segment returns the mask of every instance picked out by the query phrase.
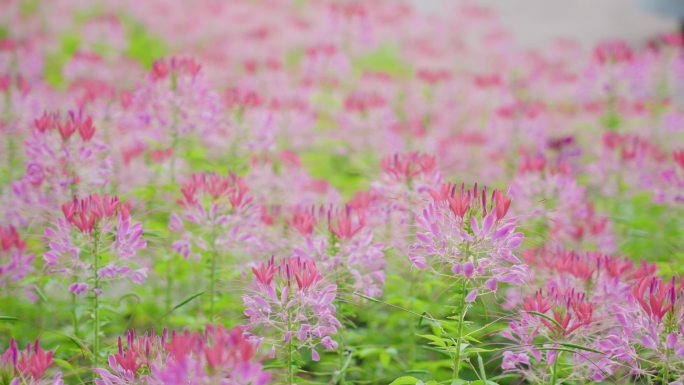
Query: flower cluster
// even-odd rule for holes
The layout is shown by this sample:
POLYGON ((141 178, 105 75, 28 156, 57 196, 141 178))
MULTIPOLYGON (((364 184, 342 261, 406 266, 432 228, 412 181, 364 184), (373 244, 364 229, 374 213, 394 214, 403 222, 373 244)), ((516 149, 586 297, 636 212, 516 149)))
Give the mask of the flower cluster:
POLYGON ((202 253, 207 253, 219 246, 229 248, 235 252, 242 248, 248 250, 253 245, 258 244, 258 239, 254 233, 253 227, 258 221, 258 213, 251 204, 252 199, 249 195, 247 186, 242 178, 232 174, 226 177, 213 173, 198 173, 191 176, 181 187, 182 198, 178 200, 178 204, 182 210, 179 214, 173 213, 170 218, 169 225, 172 231, 180 235, 180 239, 174 242, 173 249, 186 258, 192 257, 199 259, 202 253))
POLYGON ((490 195, 486 187, 479 189, 476 183, 472 189, 466 189, 464 185, 442 184, 439 189, 428 191, 433 201, 415 215, 415 240, 410 246, 409 258, 415 267, 423 269, 429 266, 434 270, 442 274, 449 271, 455 275, 476 282, 483 282, 484 286, 477 284, 466 296, 466 302, 473 302, 481 290, 490 292, 496 291, 499 281, 519 285, 523 284, 527 275, 526 265, 514 255, 514 250, 523 242, 523 234, 516 231, 516 221, 507 217, 512 200, 499 190, 493 190, 490 195))
MULTIPOLYGON (((57 219, 56 224, 45 229, 45 237, 50 249, 43 255, 48 273, 66 275, 75 281, 69 285, 69 291, 80 294, 91 289, 94 282, 87 283, 93 276, 96 282, 112 281, 126 278, 141 285, 147 276, 147 268, 138 266, 140 262, 135 258, 140 250, 146 247, 141 224, 133 222, 130 215, 130 206, 116 198, 106 195, 93 194, 80 199, 76 198, 62 205, 63 218, 57 219)), ((96 295, 100 294, 100 288, 95 286, 96 295)))
POLYGON ((41 348, 38 339, 33 343, 28 345, 25 350, 19 350, 16 341, 11 338, 7 350, 0 357, 0 379, 3 384, 12 385, 63 385, 61 373, 57 372, 51 377, 46 374, 52 365, 54 352, 50 351, 46 351, 41 348))
POLYGON ((256 346, 251 343, 240 326, 228 331, 222 326, 208 325, 204 333, 193 332, 173 333, 169 334, 165 328, 162 335, 155 335, 154 331, 139 337, 132 330, 128 334, 125 348, 120 336, 118 342, 118 352, 109 356, 108 363, 110 368, 99 368, 94 370, 99 377, 94 380, 97 385, 144 384, 152 385, 187 384, 188 382, 200 384, 261 385, 269 383, 270 375, 265 372, 256 353, 256 346))
POLYGON ((572 365, 574 369, 567 379, 592 379, 596 381, 624 375, 644 375, 655 366, 662 381, 673 381, 682 377, 682 367, 677 363, 682 354, 681 303, 683 285, 674 279, 667 283, 654 276, 656 266, 647 264, 636 265, 628 260, 595 252, 579 253, 556 248, 545 248, 536 250, 526 250, 523 254, 535 274, 534 280, 530 282, 545 287, 523 297, 513 291, 509 299, 518 304, 520 313, 503 334, 517 346, 504 352, 503 370, 520 372, 530 381, 548 381, 555 373, 549 369, 561 355, 566 357, 564 363, 572 365))
POLYGON ((292 251, 296 254, 313 260, 326 272, 329 279, 333 279, 341 290, 348 290, 370 296, 380 296, 385 282, 385 273, 386 263, 384 251, 384 245, 376 241, 376 236, 366 222, 364 210, 347 206, 339 208, 330 207, 318 210, 312 209, 294 208, 287 223, 296 235, 303 237, 300 242, 293 242, 292 251))
POLYGON ((18 224, 24 225, 34 222, 46 223, 53 219, 49 216, 59 208, 59 204, 74 195, 102 188, 108 184, 112 166, 106 145, 95 137, 96 130, 92 118, 81 111, 69 111, 65 119, 54 113, 44 113, 34 121, 34 127, 24 144, 26 163, 24 175, 12 183, 11 191, 14 204, 6 215, 13 217, 18 224))
POLYGON ((12 282, 16 282, 20 280, 33 270, 32 265, 34 256, 26 251, 26 244, 20 237, 15 227, 11 226, 5 227, 0 225, 0 286, 7 288, 12 282))
POLYGON ((297 257, 286 258, 276 262, 273 257, 268 261, 252 268, 254 277, 251 288, 243 297, 245 308, 245 314, 249 319, 248 329, 261 339, 274 338, 267 342, 272 344, 275 352, 278 346, 286 345, 287 354, 291 354, 291 346, 310 349, 313 361, 317 361, 321 358, 315 347, 322 345, 326 350, 337 349, 337 343, 332 337, 341 325, 335 316, 335 308, 333 302, 337 294, 336 286, 325 282, 324 278, 318 271, 314 261, 297 257))

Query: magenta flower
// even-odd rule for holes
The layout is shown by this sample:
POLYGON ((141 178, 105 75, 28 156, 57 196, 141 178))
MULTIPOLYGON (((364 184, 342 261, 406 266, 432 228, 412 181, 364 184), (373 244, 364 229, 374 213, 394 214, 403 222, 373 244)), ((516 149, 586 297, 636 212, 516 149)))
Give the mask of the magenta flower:
POLYGON ((173 243, 173 249, 186 258, 192 257, 199 259, 201 254, 210 252, 212 248, 220 246, 230 249, 233 257, 240 257, 240 251, 249 251, 252 246, 260 244, 254 228, 259 222, 259 211, 251 204, 252 200, 247 186, 242 178, 232 174, 226 177, 213 173, 198 173, 193 175, 181 187, 182 198, 177 202, 183 211, 171 215, 169 224, 172 231, 180 235, 180 239, 173 243))
POLYGON ((91 277, 96 274, 99 282, 109 282, 126 278, 137 284, 142 284, 147 276, 147 267, 141 267, 136 258, 139 251, 146 247, 141 224, 132 222, 127 204, 120 202, 118 198, 93 194, 82 199, 75 198, 61 206, 65 218, 59 218, 54 226, 45 228, 45 235, 50 249, 44 255, 47 271, 51 274, 65 274, 75 280, 69 287, 70 291, 78 295, 92 287, 91 277), (88 253, 98 253, 94 257, 98 259, 97 264, 93 262, 93 256, 81 254, 84 250, 88 253), (116 258, 106 258, 107 254, 116 258))
POLYGON ((456 276, 462 276, 469 280, 479 282, 469 293, 467 297, 471 302, 479 295, 497 290, 497 282, 506 282, 521 286, 527 277, 527 266, 514 255, 514 251, 522 242, 523 234, 515 231, 516 225, 515 221, 506 217, 512 200, 499 191, 494 190, 488 203, 487 189, 478 190, 477 184, 471 191, 462 186, 459 192, 456 187, 446 184, 438 191, 430 190, 433 200, 422 211, 416 213, 416 225, 415 240, 410 246, 409 257, 414 266, 420 269, 430 266, 434 271, 445 273, 449 271, 456 276))
POLYGON ((24 278, 27 274, 33 270, 32 264, 34 256, 26 251, 26 243, 20 238, 16 229, 12 226, 4 227, 0 225, 0 286, 7 288, 13 283, 17 282, 24 278))
POLYGON ((96 131, 92 118, 81 111, 70 111, 65 119, 56 114, 45 113, 34 121, 34 128, 25 142, 26 169, 23 177, 12 183, 12 206, 4 208, 23 223, 51 220, 50 215, 59 208, 59 204, 73 195, 95 189, 100 189, 108 184, 111 171, 111 161, 107 153, 108 146, 94 136, 96 131))
POLYGON ((94 380, 97 385, 145 384, 152 385, 185 384, 189 382, 200 384, 263 385, 270 381, 270 375, 264 371, 256 354, 256 346, 251 343, 245 335, 241 326, 227 332, 222 326, 209 325, 204 333, 168 333, 165 329, 161 336, 152 333, 137 337, 133 331, 128 332, 126 348, 120 337, 118 343, 118 352, 109 356, 109 369, 99 368, 94 370, 100 378, 94 380))
POLYGON ((355 209, 348 205, 343 208, 320 210, 295 208, 291 219, 287 221, 291 229, 295 230, 293 235, 299 235, 299 239, 294 239, 288 252, 314 260, 319 267, 327 272, 328 279, 333 280, 340 289, 348 290, 370 296, 380 296, 385 282, 385 273, 386 263, 384 249, 384 245, 376 241, 372 229, 367 226, 363 210, 355 209), (326 222, 319 219, 327 219, 327 228, 322 224, 326 222))
POLYGON ((53 363, 53 351, 46 351, 41 348, 38 339, 34 343, 28 345, 25 351, 19 351, 16 341, 12 338, 6 351, 0 357, 0 379, 10 380, 8 385, 62 385, 64 384, 61 378, 61 372, 56 372, 52 377, 48 377, 46 373, 53 363))
POLYGON ((248 293, 243 296, 243 302, 246 308, 244 313, 249 319, 248 329, 276 349, 292 343, 296 349, 305 348, 311 350, 312 357, 316 362, 319 357, 316 347, 321 344, 326 350, 336 349, 338 343, 332 339, 340 324, 335 315, 336 310, 333 302, 336 296, 336 286, 326 283, 323 276, 319 273, 313 260, 295 257, 280 260, 277 265, 274 258, 253 268, 254 279, 248 293))

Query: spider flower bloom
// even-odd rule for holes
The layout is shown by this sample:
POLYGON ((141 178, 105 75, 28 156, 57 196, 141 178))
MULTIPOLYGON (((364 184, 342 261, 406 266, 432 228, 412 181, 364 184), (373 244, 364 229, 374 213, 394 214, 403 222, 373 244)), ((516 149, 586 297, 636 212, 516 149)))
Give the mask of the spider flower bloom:
POLYGON ((0 356, 0 379, 9 380, 8 385, 15 385, 25 384, 30 385, 63 385, 60 372, 55 373, 53 377, 49 378, 46 373, 53 363, 52 359, 53 355, 53 351, 46 351, 41 348, 38 340, 27 346, 26 350, 20 351, 15 340, 10 338, 9 348, 0 356))
POLYGON ((180 188, 182 196, 178 201, 178 205, 182 208, 182 212, 171 214, 170 223, 171 230, 180 235, 180 239, 173 243, 173 249, 187 259, 191 256, 199 259, 201 253, 210 251, 212 247, 223 245, 235 251, 238 245, 248 247, 254 242, 258 243, 258 239, 254 234, 253 228, 260 222, 260 211, 252 204, 252 199, 247 186, 242 178, 232 174, 225 176, 214 173, 195 173, 180 188))
MULTIPOLYGON (((209 88, 200 64, 190 58, 171 58, 156 60, 150 72, 127 99, 125 118, 129 125, 136 128, 137 133, 133 134, 144 140, 152 140, 163 148, 173 148, 172 152, 179 152, 178 146, 184 146, 183 140, 179 142, 175 139, 180 135, 184 137, 193 135, 202 140, 205 145, 215 148, 226 142, 217 139, 225 134, 219 123, 221 102, 220 96, 209 88)), ((170 168, 175 171, 175 157, 171 157, 170 168)))
POLYGON ((249 319, 248 329, 258 335, 271 337, 274 350, 277 346, 286 347, 292 343, 296 349, 302 348, 311 349, 312 358, 318 362, 319 356, 316 347, 321 344, 326 350, 336 349, 337 343, 331 337, 341 325, 334 315, 336 310, 333 302, 336 296, 336 286, 326 283, 323 276, 319 273, 313 260, 294 257, 283 259, 278 262, 272 257, 269 261, 252 268, 254 278, 248 294, 243 295, 243 302, 246 308, 244 313, 249 319))
POLYGON ((28 272, 32 271, 32 263, 34 256, 26 252, 26 243, 20 238, 16 229, 12 226, 4 227, 0 224, 0 286, 5 288, 9 286, 11 282, 16 282, 25 277, 28 272))
POLYGON ((227 332, 222 326, 209 325, 204 333, 191 332, 177 333, 169 333, 165 330, 161 335, 155 335, 153 331, 137 338, 133 331, 128 333, 126 347, 119 337, 117 353, 110 355, 108 361, 109 369, 99 368, 94 370, 100 378, 95 379, 96 385, 142 384, 153 385, 185 384, 189 382, 201 384, 212 384, 216 383, 242 385, 263 385, 269 382, 270 376, 263 368, 256 354, 256 346, 248 340, 240 326, 227 332))
POLYGON ((304 237, 300 242, 294 241, 292 249, 295 254, 314 260, 321 269, 327 272, 328 278, 334 281, 341 289, 359 292, 369 296, 378 296, 382 294, 382 288, 385 282, 385 270, 386 264, 383 244, 379 243, 375 240, 375 235, 366 222, 363 210, 346 205, 342 208, 329 207, 326 211, 323 207, 317 212, 313 208, 309 210, 294 209, 293 219, 287 223, 299 234, 304 237), (316 226, 317 223, 325 224, 325 221, 317 221, 317 217, 327 218, 327 226, 316 226))
POLYGON ((673 205, 681 205, 684 201, 684 193, 682 192, 684 189, 684 150, 680 150, 672 152, 673 165, 668 164, 666 168, 660 172, 660 176, 654 188, 655 192, 654 200, 658 203, 667 203, 673 205))
POLYGON ((57 211, 59 204, 74 194, 79 192, 100 189, 108 184, 111 172, 111 160, 108 154, 108 146, 95 137, 96 130, 92 118, 81 111, 69 111, 65 119, 58 115, 45 113, 34 121, 34 127, 24 144, 26 164, 24 175, 18 180, 12 183, 13 207, 5 208, 24 222, 48 219, 50 213, 57 211))
POLYGON ((610 375, 622 369, 615 357, 620 356, 629 356, 629 347, 612 340, 611 324, 604 321, 607 314, 601 314, 596 318, 596 304, 590 301, 585 293, 569 289, 560 291, 552 287, 546 290, 539 290, 525 298, 517 317, 501 335, 515 343, 505 354, 502 367, 506 372, 519 372, 530 382, 548 382, 550 374, 549 369, 559 358, 558 352, 553 348, 560 346, 584 346, 598 350, 604 348, 616 355, 609 357, 587 350, 578 350, 562 354, 571 359, 575 369, 565 380, 574 380, 585 381, 593 378, 597 380, 600 375, 610 375), (593 362, 600 359, 605 361, 602 370, 597 370, 593 362))
POLYGON ((429 265, 437 271, 451 270, 453 274, 475 281, 484 282, 484 286, 476 285, 468 299, 472 301, 478 294, 478 290, 496 291, 498 281, 521 285, 527 277, 527 266, 516 257, 513 252, 519 246, 523 239, 522 233, 516 232, 516 221, 507 217, 511 202, 510 198, 500 191, 494 190, 490 195, 486 188, 479 189, 477 184, 471 189, 466 190, 464 185, 459 188, 446 184, 438 191, 430 191, 433 201, 416 214, 415 239, 410 246, 409 258, 415 267, 423 269, 429 265))
POLYGON ((619 337, 636 348, 639 353, 637 360, 644 371, 652 370, 661 373, 669 373, 670 377, 664 379, 670 381, 676 378, 680 379, 684 377, 684 369, 681 365, 684 359, 684 292, 684 281, 672 278, 668 283, 657 277, 644 277, 633 284, 632 294, 627 303, 616 306, 614 314, 621 327, 619 337))
MULTIPOLYGON (((381 173, 377 181, 373 182, 372 190, 374 194, 380 194, 383 198, 377 203, 381 203, 381 207, 374 207, 375 211, 380 210, 378 219, 388 233, 395 236, 387 236, 385 242, 405 252, 407 248, 406 240, 414 222, 414 208, 423 204, 425 197, 425 192, 439 187, 441 180, 441 173, 436 166, 436 158, 431 155, 414 152, 396 154, 385 157, 381 162, 381 173)), ((369 215, 370 219, 376 216, 369 215)))
POLYGON ((64 218, 59 218, 54 226, 45 228, 45 235, 50 249, 43 255, 49 274, 67 274, 75 280, 68 289, 75 294, 80 294, 90 288, 93 282, 86 282, 81 280, 97 275, 97 282, 117 280, 123 278, 129 279, 135 283, 142 284, 147 276, 147 268, 138 266, 135 260, 138 251, 146 247, 142 225, 131 220, 128 204, 120 202, 118 198, 107 195, 93 194, 81 199, 75 198, 62 206, 64 218), (86 255, 81 254, 85 248, 86 255))
POLYGON ((402 154, 395 154, 387 157, 382 160, 381 165, 383 172, 385 173, 396 181, 411 185, 414 178, 423 177, 428 179, 433 176, 436 171, 436 157, 425 154, 421 154, 413 152, 402 154))

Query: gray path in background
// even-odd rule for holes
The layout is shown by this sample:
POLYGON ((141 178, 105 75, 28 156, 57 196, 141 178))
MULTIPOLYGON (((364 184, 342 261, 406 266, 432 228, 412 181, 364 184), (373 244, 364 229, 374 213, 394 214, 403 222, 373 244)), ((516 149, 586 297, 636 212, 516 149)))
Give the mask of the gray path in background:
MULTIPOLYGON (((675 31, 679 26, 676 18, 652 13, 641 9, 635 0, 479 0, 475 2, 490 7, 498 12, 502 21, 515 35, 520 44, 527 47, 542 47, 557 38, 562 37, 573 39, 589 47, 599 40, 619 38, 634 44, 643 44, 658 34, 675 31)), ((427 12, 438 12, 456 0, 408 0, 413 4, 427 12)))

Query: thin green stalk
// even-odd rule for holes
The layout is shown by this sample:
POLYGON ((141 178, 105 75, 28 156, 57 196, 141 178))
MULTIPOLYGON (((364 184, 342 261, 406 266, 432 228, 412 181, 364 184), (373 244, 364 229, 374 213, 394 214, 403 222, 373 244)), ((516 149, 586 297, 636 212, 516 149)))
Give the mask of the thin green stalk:
POLYGON ((78 325, 77 308, 77 298, 76 294, 72 293, 71 296, 71 301, 72 319, 72 323, 73 333, 74 337, 78 337, 79 331, 78 325))
POLYGON ((460 296, 459 313, 459 318, 458 337, 456 345, 455 360, 453 371, 453 380, 459 379, 459 375, 461 366, 461 348, 463 332, 464 321, 465 315, 467 310, 465 301, 467 280, 463 278, 462 291, 460 296))
POLYGON ((562 352, 563 351, 558 351, 558 353, 556 357, 556 359, 553 366, 552 373, 551 385, 556 385, 557 381, 558 364, 560 360, 562 352))
POLYGON ((166 312, 170 312, 172 307, 172 301, 173 279, 173 272, 172 268, 173 268, 171 260, 171 256, 169 255, 166 261, 166 293, 165 298, 166 312))
POLYGON ((216 235, 216 229, 215 224, 212 224, 211 232, 210 245, 211 249, 210 272, 210 311, 209 316, 210 322, 214 323, 215 311, 215 287, 217 264, 216 235))
MULTIPOLYGON (((288 353, 287 357, 288 373, 287 375, 288 379, 288 385, 292 385, 294 382, 293 362, 292 345, 292 336, 290 336, 290 338, 288 342, 288 353)), ((288 321, 288 330, 289 328, 289 319, 288 321)))
POLYGON ((100 342, 99 337, 100 332, 99 325, 99 293, 98 295, 99 287, 99 278, 98 274, 99 268, 99 231, 95 229, 94 234, 93 257, 93 273, 94 287, 93 295, 94 299, 93 303, 94 323, 93 361, 93 367, 97 366, 99 359, 99 346, 100 342))
MULTIPOLYGON (((290 309, 288 307, 287 312, 287 330, 290 334, 288 341, 287 348, 287 384, 290 385, 294 384, 293 358, 293 346, 292 341, 294 337, 291 332, 292 328, 291 317, 290 309)), ((288 302, 292 292, 288 289, 288 302)))

